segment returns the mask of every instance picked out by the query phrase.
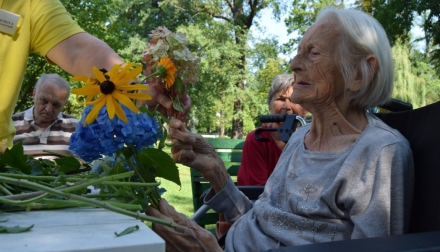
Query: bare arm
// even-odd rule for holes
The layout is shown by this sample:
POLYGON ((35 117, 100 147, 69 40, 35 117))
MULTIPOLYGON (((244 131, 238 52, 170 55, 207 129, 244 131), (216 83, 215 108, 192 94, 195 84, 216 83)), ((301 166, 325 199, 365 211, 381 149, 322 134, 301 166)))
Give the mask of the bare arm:
MULTIPOLYGON (((93 76, 92 67, 103 68, 110 70, 114 64, 123 64, 124 62, 114 50, 101 40, 87 33, 78 33, 64 40, 52 48, 46 55, 50 60, 72 75, 76 75, 93 76)), ((166 116, 170 116, 174 115, 173 102, 169 97, 153 89, 147 92, 155 99, 147 102, 148 106, 153 109, 156 104, 160 104, 158 111, 166 116)), ((184 111, 178 113, 177 118, 185 120, 188 115, 189 110, 191 106, 191 98, 186 94, 180 96, 184 106, 184 111)))
POLYGON ((48 58, 67 72, 73 75, 78 75, 93 76, 92 69, 95 65, 98 69, 104 68, 110 70, 113 65, 125 63, 106 43, 95 37, 87 33, 78 33, 64 40, 52 48, 47 54, 48 58))

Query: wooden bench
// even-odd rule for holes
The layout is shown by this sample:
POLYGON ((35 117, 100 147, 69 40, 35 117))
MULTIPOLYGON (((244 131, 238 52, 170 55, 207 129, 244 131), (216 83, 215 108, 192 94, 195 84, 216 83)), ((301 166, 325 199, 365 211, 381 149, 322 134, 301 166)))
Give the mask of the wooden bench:
MULTIPOLYGON (((229 175, 230 175, 234 182, 236 182, 236 178, 240 164, 242 156, 242 151, 245 139, 233 139, 211 138, 206 138, 206 140, 212 144, 216 150, 216 152, 221 159, 224 163, 229 175)), ((192 192, 194 211, 195 212, 204 204, 200 198, 203 193, 211 187, 209 183, 203 178, 199 172, 192 168, 190 168, 191 180, 192 192)), ((215 224, 219 219, 219 215, 212 210, 210 210, 203 216, 196 222, 201 226, 205 228, 206 224, 207 225, 215 224)))

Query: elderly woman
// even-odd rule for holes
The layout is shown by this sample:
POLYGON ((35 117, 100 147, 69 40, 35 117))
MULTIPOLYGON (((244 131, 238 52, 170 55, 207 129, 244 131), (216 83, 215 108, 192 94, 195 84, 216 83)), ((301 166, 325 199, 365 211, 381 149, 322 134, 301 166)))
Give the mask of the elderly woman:
MULTIPOLYGON (((393 66, 390 47, 385 32, 379 23, 368 15, 359 11, 326 8, 319 13, 315 23, 306 32, 290 65, 295 77, 294 91, 290 100, 301 105, 313 114, 312 123, 297 130, 286 145, 275 169, 266 184, 264 192, 254 204, 237 190, 214 151, 202 138, 187 131, 178 120, 174 120, 170 134, 175 143, 173 150, 175 160, 199 170, 212 185, 212 189, 203 200, 217 212, 224 213, 227 221, 233 224, 226 237, 226 251, 264 251, 276 247, 401 234, 405 232, 411 199, 413 164, 412 154, 407 139, 365 110, 385 103, 392 92, 393 66)), ((178 213, 162 199, 159 211, 148 209, 150 215, 173 220, 182 226, 175 229, 155 224, 154 230, 166 240, 168 250, 197 251, 221 251, 214 238, 178 213)))
MULTIPOLYGON (((238 173, 237 182, 238 186, 257 185, 264 185, 274 169, 277 162, 286 143, 280 139, 278 131, 264 131, 259 135, 270 140, 266 142, 259 141, 254 138, 256 129, 247 135, 244 145, 242 159, 238 173)), ((291 74, 279 74, 274 77, 268 93, 267 102, 270 114, 296 114, 305 118, 307 111, 299 104, 291 102, 290 98, 293 91, 294 76, 291 74)), ((259 127, 264 129, 269 128, 279 128, 283 122, 272 122, 259 127)))

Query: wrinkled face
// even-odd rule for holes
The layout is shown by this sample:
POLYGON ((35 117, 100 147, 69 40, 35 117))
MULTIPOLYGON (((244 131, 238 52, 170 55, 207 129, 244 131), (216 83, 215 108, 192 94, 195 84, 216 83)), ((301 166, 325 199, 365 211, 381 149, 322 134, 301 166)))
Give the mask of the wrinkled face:
POLYGON ((276 94, 269 108, 270 112, 270 114, 296 114, 304 118, 307 112, 301 105, 291 102, 291 97, 293 90, 293 86, 291 86, 286 92, 282 91, 276 94))
POLYGON ((69 94, 67 90, 61 89, 49 83, 41 83, 39 88, 38 93, 34 91, 34 109, 33 113, 36 124, 41 123, 52 123, 57 117, 60 112, 67 101, 69 94))
POLYGON ((290 67, 294 73, 295 78, 294 91, 291 100, 302 105, 319 103, 324 104, 328 104, 339 101, 343 95, 344 91, 344 81, 338 67, 338 61, 336 54, 338 47, 338 43, 341 33, 335 18, 327 17, 310 27, 299 44, 297 54, 291 62, 290 67))
POLYGON ((293 104, 290 100, 291 94, 292 96, 293 87, 289 87, 286 91, 281 91, 276 94, 273 98, 271 103, 270 104, 269 108, 270 114, 293 114, 291 105, 293 104))

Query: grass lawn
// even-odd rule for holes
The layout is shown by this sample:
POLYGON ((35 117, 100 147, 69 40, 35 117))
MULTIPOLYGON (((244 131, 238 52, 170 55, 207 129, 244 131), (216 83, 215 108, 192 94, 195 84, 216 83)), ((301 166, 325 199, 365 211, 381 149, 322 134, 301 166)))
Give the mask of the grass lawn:
POLYGON ((177 164, 179 171, 180 178, 181 182, 181 187, 180 187, 174 183, 167 180, 161 180, 161 185, 159 185, 167 190, 162 196, 164 198, 168 201, 168 203, 175 207, 177 211, 187 216, 188 217, 192 216, 194 212, 193 208, 192 197, 192 193, 190 172, 190 168, 186 166, 180 165, 182 164, 177 164))

